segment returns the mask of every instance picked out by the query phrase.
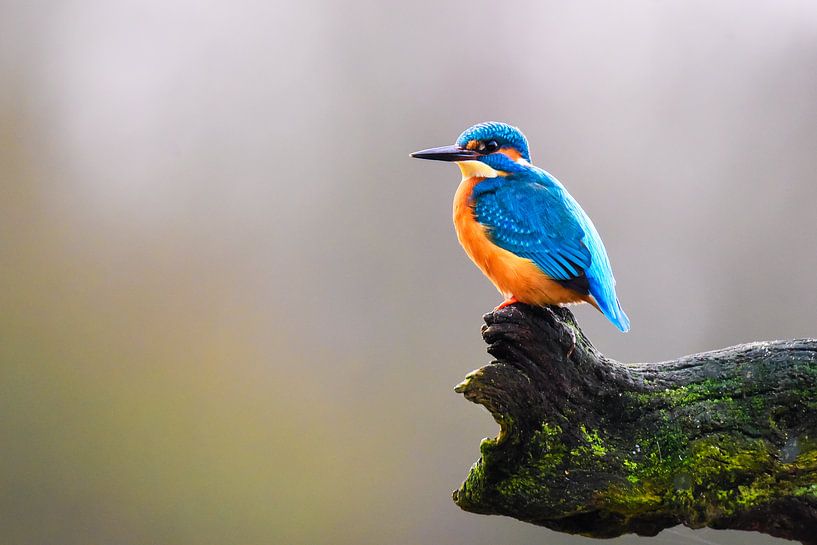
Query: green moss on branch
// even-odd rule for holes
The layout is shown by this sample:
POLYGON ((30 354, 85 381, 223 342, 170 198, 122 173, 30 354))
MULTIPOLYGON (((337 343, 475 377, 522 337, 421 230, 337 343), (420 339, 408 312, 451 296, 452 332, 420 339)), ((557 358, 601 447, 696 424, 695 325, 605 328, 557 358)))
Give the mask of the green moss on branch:
POLYGON ((619 364, 600 355, 583 335, 569 311, 559 308, 538 309, 516 304, 486 317, 483 334, 496 361, 470 374, 456 389, 467 398, 488 408, 500 426, 498 438, 483 440, 480 458, 453 499, 464 509, 479 513, 507 515, 558 530, 595 537, 611 537, 631 532, 649 536, 674 525, 752 530, 813 543, 817 527, 817 342, 811 340, 750 344, 657 364, 619 364))

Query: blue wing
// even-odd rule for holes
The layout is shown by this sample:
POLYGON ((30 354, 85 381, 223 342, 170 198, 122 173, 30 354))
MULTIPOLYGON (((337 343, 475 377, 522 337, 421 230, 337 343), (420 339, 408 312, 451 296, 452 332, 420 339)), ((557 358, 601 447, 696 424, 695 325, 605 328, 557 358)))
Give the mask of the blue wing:
POLYGON ((560 183, 546 172, 536 169, 503 178, 488 179, 475 186, 473 194, 474 210, 477 221, 486 227, 491 241, 506 250, 532 261, 549 277, 579 292, 592 295, 607 318, 623 331, 629 330, 629 320, 619 305, 614 288, 615 282, 604 246, 592 222, 578 204, 560 183))

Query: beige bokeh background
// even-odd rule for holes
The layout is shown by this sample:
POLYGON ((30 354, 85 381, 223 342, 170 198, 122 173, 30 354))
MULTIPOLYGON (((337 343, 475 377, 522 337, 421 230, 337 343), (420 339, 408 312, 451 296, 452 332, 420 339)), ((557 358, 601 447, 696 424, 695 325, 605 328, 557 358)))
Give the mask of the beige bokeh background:
MULTIPOLYGON (((449 499, 477 455, 480 438, 497 433, 490 416, 451 391, 467 372, 488 361, 479 334, 481 316, 500 300, 458 247, 450 220, 450 203, 458 178, 456 168, 407 158, 416 149, 450 143, 473 122, 496 119, 518 124, 531 140, 534 161, 560 178, 593 218, 608 247, 633 332, 623 336, 590 307, 576 310, 585 331, 604 352, 622 360, 659 360, 744 341, 817 335, 817 238, 814 205, 817 196, 817 9, 813 1, 437 2, 261 2, 129 1, 5 2, 0 5, 0 540, 7 544, 576 544, 589 542, 504 518, 464 514, 449 499)), ((612 543, 771 543, 755 534, 675 529, 652 540, 625 537, 612 543)))

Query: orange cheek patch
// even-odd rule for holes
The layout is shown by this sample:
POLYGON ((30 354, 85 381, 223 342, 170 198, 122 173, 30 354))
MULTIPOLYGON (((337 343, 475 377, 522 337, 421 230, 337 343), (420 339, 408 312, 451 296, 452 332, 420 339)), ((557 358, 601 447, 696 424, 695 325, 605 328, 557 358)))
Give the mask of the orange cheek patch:
POLYGON ((470 150, 474 150, 478 148, 479 142, 476 140, 472 140, 467 143, 466 148, 466 149, 470 150))
POLYGON ((515 162, 521 158, 521 154, 516 150, 508 147, 504 147, 500 149, 499 148, 498 153, 501 153, 505 155, 510 159, 515 162))

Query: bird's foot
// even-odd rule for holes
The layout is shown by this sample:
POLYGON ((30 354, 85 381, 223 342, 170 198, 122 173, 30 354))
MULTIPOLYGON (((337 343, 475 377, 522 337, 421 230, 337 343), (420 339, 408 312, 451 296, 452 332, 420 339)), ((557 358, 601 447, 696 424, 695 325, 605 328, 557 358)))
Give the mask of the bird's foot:
POLYGON ((518 302, 518 300, 513 296, 511 296, 511 297, 505 300, 499 305, 495 307, 494 311, 497 311, 506 307, 512 304, 514 304, 518 302))

